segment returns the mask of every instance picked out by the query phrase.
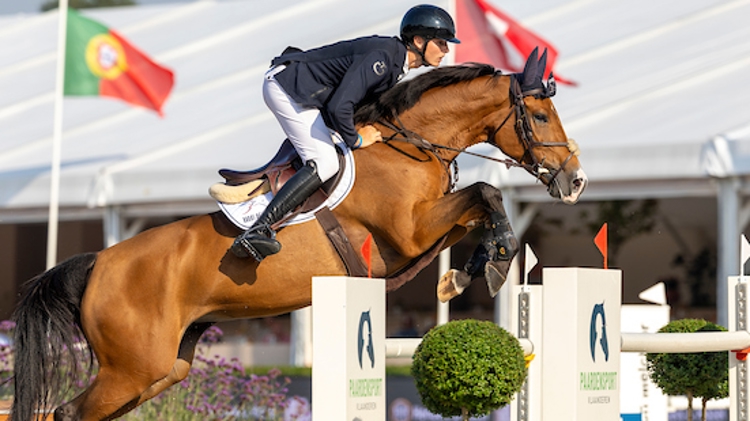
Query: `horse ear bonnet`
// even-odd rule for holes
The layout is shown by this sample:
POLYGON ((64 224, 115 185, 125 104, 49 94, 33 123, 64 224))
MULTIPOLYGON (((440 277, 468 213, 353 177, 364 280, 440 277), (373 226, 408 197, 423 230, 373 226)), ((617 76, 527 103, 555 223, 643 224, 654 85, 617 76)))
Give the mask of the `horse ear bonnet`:
POLYGON ((556 86, 553 75, 551 73, 546 86, 543 81, 547 60, 547 50, 545 49, 540 59, 538 57, 538 46, 530 54, 524 67, 523 73, 518 76, 521 82, 521 90, 524 95, 533 95, 538 98, 546 98, 554 96, 556 90, 556 86))

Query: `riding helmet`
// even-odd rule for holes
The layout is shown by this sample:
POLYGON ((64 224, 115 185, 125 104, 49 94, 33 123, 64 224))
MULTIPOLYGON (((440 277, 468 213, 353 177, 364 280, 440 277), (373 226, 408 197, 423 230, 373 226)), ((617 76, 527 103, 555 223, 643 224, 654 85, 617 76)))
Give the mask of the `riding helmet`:
POLYGON ((406 43, 412 42, 414 36, 421 36, 427 39, 438 38, 454 43, 461 43, 455 36, 456 31, 454 22, 450 15, 443 9, 439 7, 431 5, 419 5, 410 9, 404 16, 401 23, 401 39, 406 43))

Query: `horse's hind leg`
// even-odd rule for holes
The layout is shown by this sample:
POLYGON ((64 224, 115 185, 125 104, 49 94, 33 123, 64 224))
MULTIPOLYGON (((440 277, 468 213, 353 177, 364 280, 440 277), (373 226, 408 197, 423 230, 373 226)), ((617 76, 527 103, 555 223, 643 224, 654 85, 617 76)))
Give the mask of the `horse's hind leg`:
MULTIPOLYGON (((95 339, 89 343, 95 348, 100 365, 100 371, 90 386, 74 400, 62 406, 55 411, 55 421, 97 421, 114 419, 125 414, 147 399, 145 396, 152 397, 187 374, 190 365, 184 361, 175 364, 175 355, 187 355, 182 352, 182 345, 168 341, 157 343, 150 341, 137 340, 140 335, 131 331, 132 335, 108 336, 104 342, 97 334, 92 335, 95 339)), ((179 331, 175 332, 168 328, 158 332, 142 333, 146 338, 152 334, 156 337, 167 338, 172 337, 179 338, 179 331)), ((194 329, 189 329, 185 336, 191 338, 195 336, 192 346, 208 324, 198 332, 194 329)))
POLYGON ((200 337, 213 323, 202 323, 191 325, 183 336, 180 346, 177 358, 172 369, 168 375, 151 385, 141 396, 137 406, 154 397, 169 387, 185 379, 189 372, 194 357, 195 347, 200 337))
POLYGON ((89 388, 72 401, 54 410, 54 421, 97 421, 113 419, 120 414, 123 414, 135 407, 137 399, 144 387, 140 386, 127 373, 102 367, 89 388))
MULTIPOLYGON (((170 362, 166 361, 154 361, 155 353, 140 353, 141 358, 149 358, 149 363, 132 361, 117 360, 116 369, 103 366, 91 386, 80 396, 70 403, 59 408, 55 413, 55 421, 74 421, 109 420, 122 416, 144 402, 159 394, 165 389, 187 377, 192 362, 196 344, 201 336, 213 323, 192 324, 184 334, 179 346, 179 350, 173 354, 178 356, 172 363, 171 369, 165 369, 170 362), (121 367, 133 367, 133 370, 125 370, 121 367)), ((123 349, 122 354, 129 353, 123 349)))

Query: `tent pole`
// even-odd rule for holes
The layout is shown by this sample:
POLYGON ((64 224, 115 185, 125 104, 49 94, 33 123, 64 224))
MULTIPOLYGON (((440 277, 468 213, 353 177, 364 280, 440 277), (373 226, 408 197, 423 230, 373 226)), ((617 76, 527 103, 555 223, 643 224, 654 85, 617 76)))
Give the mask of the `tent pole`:
POLYGON ((727 326, 728 321, 727 290, 727 280, 728 276, 739 274, 740 234, 739 218, 740 212, 739 181, 736 177, 718 179, 717 209, 718 217, 717 256, 718 260, 716 286, 716 312, 717 324, 727 326))
POLYGON ((104 244, 105 248, 110 247, 123 240, 122 235, 123 231, 122 227, 123 223, 119 206, 109 205, 107 207, 106 205, 103 223, 104 227, 104 244))

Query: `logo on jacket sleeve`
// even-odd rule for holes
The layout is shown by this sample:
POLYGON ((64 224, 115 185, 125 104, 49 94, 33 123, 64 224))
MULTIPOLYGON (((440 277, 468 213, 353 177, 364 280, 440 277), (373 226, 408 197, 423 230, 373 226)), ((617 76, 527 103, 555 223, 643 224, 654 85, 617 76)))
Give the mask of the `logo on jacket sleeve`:
POLYGON ((375 74, 379 76, 383 76, 385 74, 386 70, 386 66, 384 62, 382 61, 376 61, 373 65, 372 67, 375 74))

